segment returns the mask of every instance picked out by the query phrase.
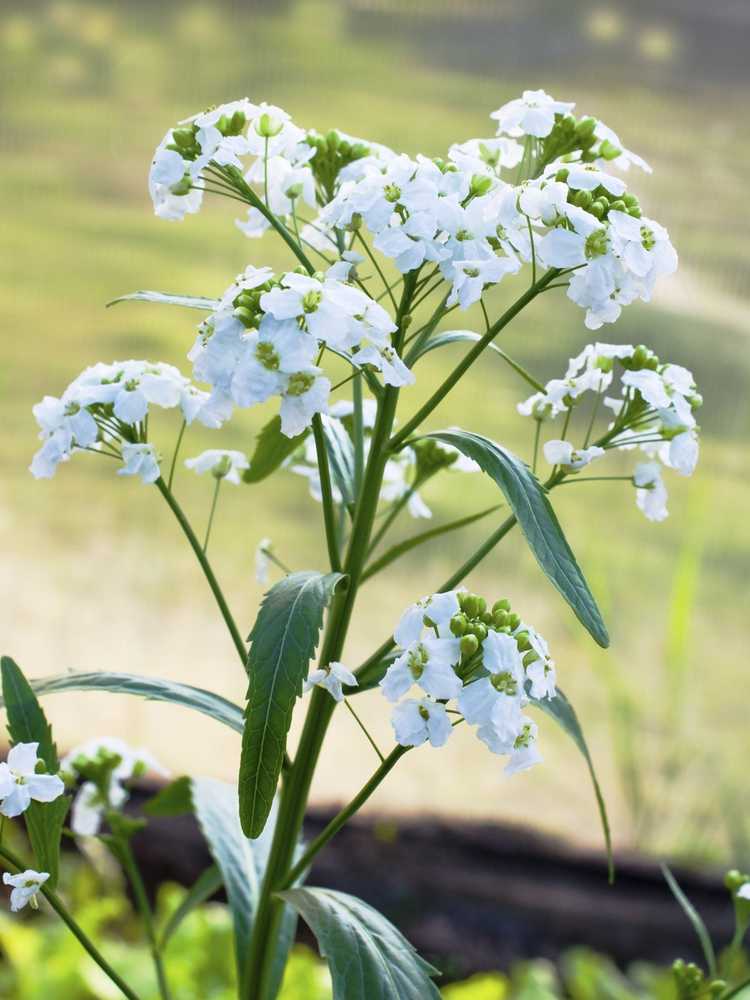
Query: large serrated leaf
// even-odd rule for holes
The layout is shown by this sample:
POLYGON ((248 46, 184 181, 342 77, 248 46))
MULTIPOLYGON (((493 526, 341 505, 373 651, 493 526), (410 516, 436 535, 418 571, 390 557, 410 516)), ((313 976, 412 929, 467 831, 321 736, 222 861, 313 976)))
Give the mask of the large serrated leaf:
POLYGON ((614 880, 614 868, 610 826, 605 802, 589 749, 576 713, 567 697, 558 689, 555 697, 539 699, 530 698, 531 703, 551 717, 574 742, 584 758, 592 781, 606 846, 610 882, 614 880))
POLYGON ((248 837, 260 837, 272 806, 283 761, 287 736, 296 699, 301 696, 303 683, 316 648, 324 612, 337 585, 344 577, 339 573, 299 572, 286 576, 266 594, 249 638, 251 644, 248 662, 249 683, 239 780, 240 812, 243 829, 248 837))
POLYGON ((31 687, 36 694, 41 696, 65 691, 101 691, 138 696, 150 700, 163 701, 191 708, 218 721, 239 733, 243 731, 242 709, 226 699, 209 691, 169 680, 122 673, 98 672, 73 673, 32 680, 31 687))
MULTIPOLYGON (((262 836, 253 840, 244 836, 239 820, 237 788, 226 783, 209 778, 193 778, 191 783, 194 812, 215 862, 221 873, 233 919, 238 978, 244 980, 249 941, 261 886, 268 860, 275 824, 275 805, 272 809, 262 836)), ((287 955, 293 941, 297 914, 287 906, 276 947, 273 981, 266 1000, 273 1000, 280 986, 287 955)))
MULTIPOLYGON (((16 663, 10 657, 1 657, 0 666, 2 681, 3 703, 6 708, 8 733, 13 744, 38 742, 38 755, 44 762, 47 772, 55 775, 59 770, 59 759, 50 726, 31 686, 16 663)), ((49 803, 32 802, 23 815, 38 870, 50 873, 49 885, 52 889, 56 886, 59 870, 60 845, 64 821, 69 807, 69 799, 64 795, 49 803)))
POLYGON ((328 960, 333 982, 333 1000, 439 1000, 440 994, 432 979, 439 972, 421 958, 399 931, 374 909, 355 897, 341 892, 318 888, 296 888, 277 893, 281 898, 295 908, 314 933, 322 956, 328 960))
POLYGON ((342 422, 324 415, 321 419, 332 480, 342 497, 344 504, 348 506, 354 503, 355 499, 354 474, 354 450, 352 441, 342 422))
POLYGON ((281 432, 281 419, 277 414, 262 429, 257 437, 255 450, 250 461, 250 467, 243 474, 243 481, 247 483, 254 483, 259 482, 271 475, 303 442, 309 433, 309 429, 295 437, 289 438, 281 432))
POLYGON ((121 296, 107 303, 108 307, 127 301, 142 301, 173 305, 196 309, 206 312, 214 311, 220 307, 220 300, 206 297, 173 294, 147 290, 142 290, 121 296))
POLYGON ((599 609, 566 539, 544 489, 530 470, 519 458, 496 443, 476 433, 456 429, 431 433, 426 436, 451 445, 476 462, 495 482, 504 494, 539 565, 598 644, 605 647, 609 645, 609 637, 599 609))

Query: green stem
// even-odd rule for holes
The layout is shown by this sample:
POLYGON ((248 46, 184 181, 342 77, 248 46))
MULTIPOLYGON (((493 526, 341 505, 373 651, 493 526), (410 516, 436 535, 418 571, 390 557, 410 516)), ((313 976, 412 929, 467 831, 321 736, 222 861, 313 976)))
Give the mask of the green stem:
POLYGON ((116 855, 123 867, 132 887, 136 905, 140 914, 147 937, 157 979, 159 991, 162 1000, 171 1000, 171 994, 167 980, 163 960, 158 941, 151 908, 143 881, 129 843, 123 838, 118 838, 116 842, 116 855))
POLYGON ((377 547, 399 515, 408 504, 411 499, 417 491, 426 481, 427 476, 419 480, 415 481, 404 493, 399 499, 394 502, 391 508, 374 536, 370 545, 369 554, 371 554, 377 547))
POLYGON ((382 763, 385 759, 384 756, 358 714, 350 703, 348 699, 344 697, 344 702, 345 706, 350 713, 370 744, 378 757, 382 763))
POLYGON ((215 485, 213 495, 205 537, 203 545, 203 552, 206 553, 208 546, 215 513, 222 481, 222 477, 216 477, 215 485))
POLYGON ((398 310, 398 305, 388 282, 383 271, 371 250, 367 242, 359 231, 355 231, 355 236, 362 245, 368 258, 370 260, 382 282, 385 291, 391 300, 394 310, 398 310))
POLYGON ((354 480, 355 496, 359 494, 361 488, 364 470, 364 427, 362 381, 361 371, 354 374, 352 389, 353 411, 354 480))
POLYGON ((609 481, 624 481, 633 482, 633 476, 591 476, 589 477, 579 477, 567 479, 563 482, 561 482, 557 485, 572 485, 578 483, 609 481))
POLYGON ((541 420, 535 420, 536 424, 533 449, 533 459, 532 470, 534 474, 536 474, 541 430, 541 420))
POLYGON ((381 765, 347 806, 340 811, 311 843, 287 875, 281 889, 289 888, 300 878, 318 853, 365 803, 398 762, 411 747, 398 746, 382 761, 381 765))
POLYGON ((184 533, 201 567, 232 638, 238 654, 245 667, 247 659, 247 649, 229 608, 217 579, 203 549, 184 512, 161 476, 155 484, 168 504, 184 533))
MULTIPOLYGON (((336 704, 326 691, 316 688, 312 694, 294 762, 283 784, 275 831, 257 904, 247 963, 243 977, 243 1000, 264 1000, 268 994, 275 946, 285 906, 274 895, 284 883, 292 863, 321 746, 336 704)), ((357 504, 343 571, 348 577, 348 586, 333 597, 320 656, 321 666, 340 659, 366 558, 370 536, 377 510, 380 488, 387 459, 386 443, 392 429, 399 392, 397 388, 387 386, 380 400, 361 491, 357 504)), ((403 320, 408 311, 418 274, 413 272, 406 277, 397 317, 398 332, 395 345, 398 351, 403 333, 403 320)))
POLYGON ((336 572, 340 572, 341 564, 337 538, 336 519, 336 511, 333 495, 328 456, 321 414, 314 414, 312 422, 313 435, 315 442, 318 468, 320 481, 327 548, 331 569, 336 572))
POLYGON ((522 295, 517 299, 463 358, 434 393, 392 439, 388 444, 389 451, 397 451, 410 436, 443 400, 489 344, 493 341, 497 334, 520 313, 559 272, 555 269, 551 269, 522 295))
MULTIPOLYGON (((139 1000, 138 996, 117 973, 101 954, 72 916, 57 894, 43 885, 40 890, 52 908, 63 921, 89 955, 128 1000, 139 1000)), ((10 851, 3 846, 0 850, 0 856, 19 872, 25 870, 26 866, 10 851)))
POLYGON ((176 467, 176 463, 187 425, 187 421, 183 419, 172 456, 167 484, 168 489, 171 491, 176 467))

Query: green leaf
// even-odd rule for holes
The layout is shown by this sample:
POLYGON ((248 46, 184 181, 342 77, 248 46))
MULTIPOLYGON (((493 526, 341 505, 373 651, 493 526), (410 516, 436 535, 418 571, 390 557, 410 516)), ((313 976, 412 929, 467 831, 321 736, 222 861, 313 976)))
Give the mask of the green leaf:
POLYGON ((480 434, 456 429, 431 433, 426 436, 451 445, 476 462, 497 484, 505 496, 541 568, 568 603, 578 618, 599 645, 606 647, 609 643, 608 634, 595 600, 568 544, 544 489, 526 465, 515 455, 480 434))
POLYGON ((432 979, 439 972, 422 959, 401 933, 378 912, 357 898, 341 892, 318 888, 294 888, 276 894, 296 909, 314 933, 322 956, 328 959, 333 982, 333 1000, 439 1000, 440 994, 432 979))
POLYGON ((614 881, 614 864, 610 826, 606 806, 590 752, 584 736, 582 728, 572 705, 563 692, 558 689, 555 697, 539 699, 530 698, 531 703, 551 717, 574 742, 584 758, 592 781, 606 846, 610 884, 614 881))
MULTIPOLYGON (((417 345, 414 353, 410 360, 412 364, 420 357, 433 350, 459 342, 470 342, 475 343, 482 339, 478 333, 466 330, 455 330, 451 331, 444 331, 429 339, 425 342, 417 345)), ((495 343, 489 343, 488 348, 496 353, 533 388, 537 391, 544 391, 545 387, 535 379, 511 358, 495 343)))
POLYGON ((184 919, 195 909, 212 897, 223 885, 223 876, 218 866, 214 864, 205 869, 190 889, 185 895, 164 926, 159 939, 159 949, 163 950, 184 919))
POLYGON ((251 645, 248 662, 249 683, 239 780, 240 810, 243 830, 249 837, 258 837, 263 830, 273 802, 285 752, 286 740, 296 699, 302 695, 302 685, 317 645, 324 612, 336 587, 343 578, 341 573, 298 572, 285 577, 266 594, 249 638, 251 645))
POLYGON ((325 440, 332 480, 341 495, 345 505, 349 506, 355 502, 354 472, 354 454, 353 443, 342 422, 324 415, 321 419, 325 440))
POLYGON ((107 691, 112 693, 134 695, 151 700, 168 702, 190 708, 214 719, 239 733, 243 731, 242 709, 226 699, 209 691, 173 681, 122 673, 96 672, 72 673, 32 680, 31 688, 39 695, 78 690, 97 691, 107 691))
POLYGON ((409 551, 437 537, 469 525, 500 509, 501 505, 495 505, 484 510, 455 520, 425 531, 406 539, 390 548, 380 557, 368 565, 361 578, 363 582, 383 569, 409 551))
POLYGON ((156 291, 140 290, 117 298, 107 303, 107 308, 125 301, 142 301, 181 306, 200 310, 206 312, 212 312, 219 308, 221 300, 203 297, 164 293, 156 291))
POLYGON ((191 778, 187 776, 182 776, 169 783, 146 802, 143 807, 143 811, 149 816, 158 817, 172 817, 191 813, 193 808, 191 778))
MULTIPOLYGON (((2 681, 3 703, 6 708, 8 733, 13 744, 38 742, 38 755, 43 760, 48 773, 55 774, 59 771, 59 761, 50 726, 32 688, 15 662, 10 657, 1 657, 0 666, 2 681)), ((60 845, 63 827, 70 803, 68 796, 62 796, 50 803, 32 802, 23 815, 38 870, 48 872, 50 876, 49 883, 51 888, 56 887, 59 871, 60 845)))
MULTIPOLYGON (((275 803, 269 814, 269 820, 261 836, 253 840, 243 834, 239 819, 237 789, 232 785, 209 778, 193 778, 192 783, 192 796, 194 812, 215 862, 221 872, 234 924, 236 960, 240 982, 244 979, 249 941, 263 877, 266 869, 276 820, 275 803)), ((268 1000, 275 996, 280 985, 287 954, 293 939, 297 916, 287 907, 277 945, 273 981, 268 1000)))
POLYGON ((308 435, 309 429, 292 439, 281 433, 281 421, 280 416, 276 415, 263 427, 257 438, 255 450, 250 462, 250 468, 243 473, 243 482, 248 483, 255 483, 263 480, 275 471, 302 443, 308 435))
POLYGON ((706 962, 710 977, 715 978, 717 974, 717 962, 714 947, 709 933, 703 921, 698 912, 679 886, 674 876, 666 864, 662 864, 661 869, 665 879, 674 896, 693 927, 700 942, 706 962))

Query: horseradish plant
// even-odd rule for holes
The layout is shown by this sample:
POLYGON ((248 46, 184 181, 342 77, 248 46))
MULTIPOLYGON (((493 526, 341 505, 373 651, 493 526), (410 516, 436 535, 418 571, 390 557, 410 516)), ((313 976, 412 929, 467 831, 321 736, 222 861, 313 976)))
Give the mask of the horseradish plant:
POLYGON ((16 908, 44 896, 128 998, 136 995, 80 929, 55 890, 68 790, 76 790, 70 824, 76 836, 104 840, 129 876, 151 946, 161 997, 170 997, 166 934, 155 928, 130 842, 145 821, 123 812, 130 779, 155 765, 148 754, 107 739, 82 747, 60 762, 36 696, 63 690, 101 689, 170 701, 198 710, 243 734, 237 788, 204 778, 178 779, 151 803, 150 813, 193 809, 216 863, 193 888, 188 906, 199 903, 223 883, 234 916, 240 998, 266 1000, 277 996, 298 914, 308 923, 330 965, 336 999, 438 997, 434 973, 385 919, 357 898, 304 884, 313 859, 411 750, 476 736, 513 774, 540 762, 537 709, 565 728, 592 766, 575 713, 556 686, 555 664, 544 639, 505 594, 480 595, 461 588, 465 578, 517 524, 544 573, 597 643, 608 645, 606 626, 550 504, 549 494, 560 486, 602 479, 624 480, 647 518, 660 521, 667 514, 663 469, 690 476, 699 452, 695 411, 701 401, 689 371, 640 346, 591 342, 559 378, 542 385, 495 343, 515 317, 542 295, 566 296, 582 308, 590 331, 615 321, 626 304, 650 298, 657 279, 676 270, 676 256, 664 227, 646 217, 620 174, 647 167, 607 126, 536 90, 496 110, 497 136, 454 144, 443 158, 411 157, 333 129, 324 135, 297 127, 282 109, 241 100, 199 114, 170 129, 155 152, 149 183, 157 217, 180 221, 214 195, 245 206, 236 226, 246 237, 280 237, 290 258, 287 271, 249 265, 217 299, 139 292, 124 297, 193 308, 203 315, 188 353, 193 381, 167 363, 135 360, 96 364, 34 408, 42 442, 30 468, 36 478, 48 478, 77 452, 106 458, 120 474, 154 485, 173 512, 208 581, 249 683, 245 708, 179 682, 119 674, 73 674, 27 683, 11 659, 2 666, 12 750, 0 774, 4 815, 25 815, 35 868, 2 846, 16 908), (221 484, 258 484, 283 468, 304 476, 321 507, 328 565, 322 569, 289 571, 265 538, 257 551, 259 576, 281 569, 284 575, 267 592, 249 636, 236 622, 206 553, 221 484), (492 525, 483 542, 444 583, 406 609, 389 638, 358 667, 347 658, 345 643, 363 586, 411 549, 482 518, 492 525), (299 839, 315 767, 334 711, 370 690, 390 703, 395 746, 386 752, 364 731, 380 764, 355 797, 310 844, 299 839), (426 430, 452 388, 494 353, 519 377, 519 411, 534 421, 530 464, 475 430, 426 430), (174 494, 174 471, 193 424, 219 429, 239 411, 276 399, 279 412, 259 432, 252 456, 218 447, 185 461, 196 474, 210 473, 214 483, 208 532, 200 540, 174 494), (384 547, 400 512, 430 515, 420 491, 432 477, 483 473, 496 483, 501 503, 384 547), (452 344, 466 345, 463 356, 418 407, 411 395, 424 356, 452 344), (162 456, 152 437, 164 408, 180 411, 172 455, 162 456), (444 317, 476 304, 482 312, 483 330, 445 329, 444 317), (518 295, 500 316, 492 315, 485 294, 503 281, 518 295), (629 473, 601 474, 612 451, 633 455, 629 473), (298 746, 286 747, 294 708, 306 714, 298 746))

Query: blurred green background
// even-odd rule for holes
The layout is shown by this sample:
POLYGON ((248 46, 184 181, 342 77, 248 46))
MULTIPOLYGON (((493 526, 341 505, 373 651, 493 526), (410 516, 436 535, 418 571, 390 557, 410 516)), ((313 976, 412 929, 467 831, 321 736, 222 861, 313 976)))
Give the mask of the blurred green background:
MULTIPOLYGON (((51 482, 34 482, 26 470, 36 444, 31 407, 44 393, 57 394, 89 362, 134 357, 167 360, 189 371, 185 355, 194 337, 195 313, 136 303, 105 312, 106 301, 137 288, 218 295, 246 263, 290 265, 276 240, 248 241, 233 227, 231 207, 208 200, 201 215, 175 225, 154 219, 145 184, 152 151, 169 126, 211 104, 244 96, 281 105, 304 127, 336 127, 413 153, 442 154, 452 141, 493 134, 488 114, 527 87, 544 89, 603 119, 656 168, 653 176, 629 175, 646 211, 668 226, 682 263, 651 306, 633 305, 600 339, 649 344, 664 358, 690 366, 704 395, 702 460, 692 481, 669 476, 671 518, 662 526, 645 522, 625 484, 604 483, 554 495, 559 516, 607 616, 613 642, 606 654, 593 645, 539 573, 518 534, 509 538, 467 582, 490 598, 506 596, 549 638, 563 687, 579 709, 604 781, 618 844, 750 864, 746 658, 750 487, 747 482, 748 352, 747 108, 750 74, 744 46, 750 11, 744 2, 623 2, 295 0, 284 2, 92 2, 29 0, 0 4, 0 116, 5 361, 0 374, 4 434, 0 455, 0 644, 33 676, 75 669, 126 670, 172 677, 243 699, 244 680, 202 577, 156 492, 116 477, 106 463, 80 455, 51 482)), ((468 731, 439 753, 416 752, 380 791, 371 808, 523 821, 598 845, 594 800, 575 749, 542 720, 544 766, 511 781, 468 731)), ((253 576, 253 548, 266 535, 294 568, 322 567, 325 553, 312 526, 319 515, 302 479, 283 472, 256 487, 225 488, 211 551, 243 632, 249 630, 261 592, 253 576)), ((101 695, 51 699, 47 706, 62 745, 104 733, 147 745, 174 770, 231 777, 239 748, 234 735, 175 709, 101 695)), ((405 604, 435 587, 489 530, 485 521, 405 559, 364 591, 345 661, 353 666, 387 635, 405 604)), ((432 421, 480 430, 528 458, 532 429, 514 410, 526 387, 494 356, 477 366, 432 421)), ((542 380, 559 375, 567 357, 591 339, 579 309, 554 292, 521 315, 502 344, 542 380)), ((358 789, 376 761, 346 713, 337 716, 314 789, 317 802, 339 800, 358 789)), ((493 502, 488 483, 447 475, 426 490, 437 523, 493 502)), ((249 450, 269 410, 244 411, 222 432, 191 431, 184 456, 219 445, 249 450)), ((402 394, 402 414, 409 414, 461 352, 451 347, 424 360, 416 386, 402 394)), ((207 515, 211 482, 181 471, 177 493, 200 526, 207 515)), ((388 707, 376 693, 357 703, 383 744, 389 743, 388 707)), ((166 450, 178 430, 175 415, 165 415, 156 431, 166 450)), ((519 293, 510 280, 490 297, 493 312, 519 293)), ((447 325, 479 329, 479 316, 454 314, 447 325)))

